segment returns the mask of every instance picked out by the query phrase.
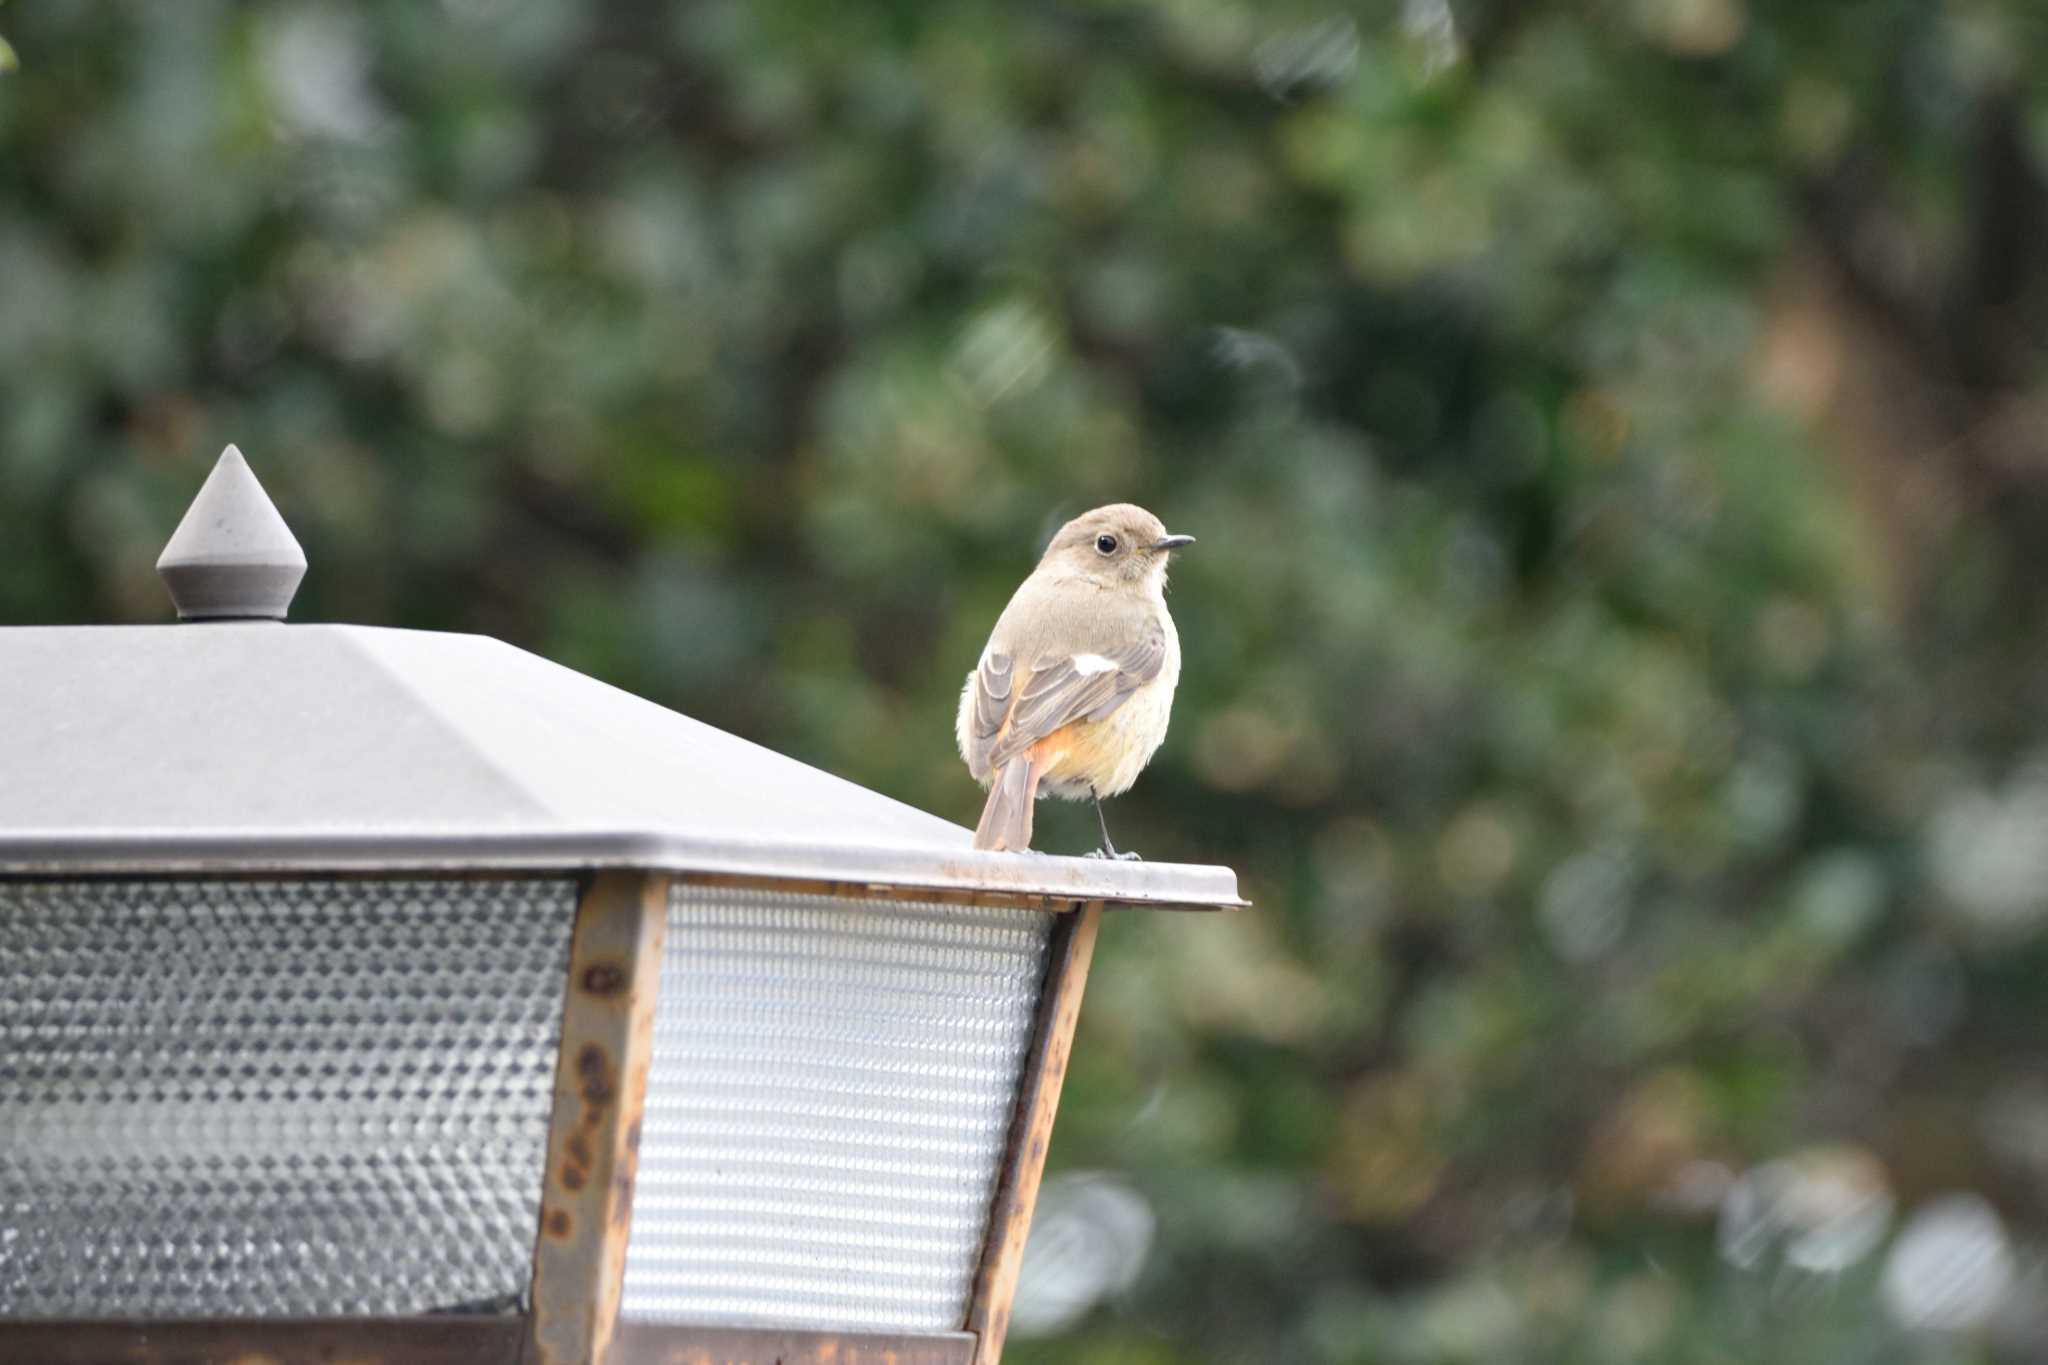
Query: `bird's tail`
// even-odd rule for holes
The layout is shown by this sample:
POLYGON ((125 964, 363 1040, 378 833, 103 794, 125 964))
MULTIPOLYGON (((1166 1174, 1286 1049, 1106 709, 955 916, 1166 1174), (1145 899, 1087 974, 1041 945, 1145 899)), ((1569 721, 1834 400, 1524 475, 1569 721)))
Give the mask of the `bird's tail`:
POLYGON ((1027 751, 1014 757, 999 770, 992 784, 987 801, 975 834, 974 847, 980 849, 1023 851, 1029 848, 1038 786, 1043 770, 1042 762, 1027 751))

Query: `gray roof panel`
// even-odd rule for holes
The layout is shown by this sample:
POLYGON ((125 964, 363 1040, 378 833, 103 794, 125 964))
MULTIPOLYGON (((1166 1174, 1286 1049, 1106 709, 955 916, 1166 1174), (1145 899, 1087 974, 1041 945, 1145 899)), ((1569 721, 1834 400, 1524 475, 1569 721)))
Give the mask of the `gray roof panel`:
POLYGON ((360 627, 247 622, 176 626, 0 628, 0 872, 64 874, 195 869, 551 868, 626 864, 682 871, 1201 906, 1240 904, 1228 869, 973 851, 968 830, 489 638, 360 627))

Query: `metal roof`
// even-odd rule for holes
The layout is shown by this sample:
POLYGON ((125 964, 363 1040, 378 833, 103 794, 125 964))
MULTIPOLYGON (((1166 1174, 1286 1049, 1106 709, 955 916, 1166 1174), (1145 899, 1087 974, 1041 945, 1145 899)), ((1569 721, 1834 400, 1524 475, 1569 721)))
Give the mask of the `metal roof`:
POLYGON ((61 873, 191 869, 547 868, 630 865, 691 872, 1203 906, 1238 905, 1235 875, 1223 868, 973 851, 969 830, 487 637, 348 626, 242 621, 170 626, 0 628, 0 872, 61 873))

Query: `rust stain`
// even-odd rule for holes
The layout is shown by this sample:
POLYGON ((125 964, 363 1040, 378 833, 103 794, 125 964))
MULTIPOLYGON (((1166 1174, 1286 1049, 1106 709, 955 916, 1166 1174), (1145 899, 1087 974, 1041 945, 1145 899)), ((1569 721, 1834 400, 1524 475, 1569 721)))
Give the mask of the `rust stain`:
POLYGON ((626 989, 628 977, 624 969, 614 963, 600 962, 587 967, 581 976, 582 987, 587 993, 602 997, 617 996, 626 989))
POLYGON ((586 1103, 594 1108, 602 1108, 608 1105, 615 1096, 615 1085, 610 1074, 609 1062, 604 1049, 598 1043, 589 1043, 582 1048, 577 1057, 577 1073, 582 1079, 581 1094, 586 1103))
POLYGON ((628 1151, 637 1157, 641 1144, 642 1134, 642 1124, 640 1119, 636 1118, 629 1125, 626 1139, 628 1151))
POLYGON ((572 1192, 580 1191, 587 1184, 594 1161, 591 1147, 583 1131, 579 1129, 571 1134, 564 1145, 564 1159, 559 1178, 563 1187, 572 1192))
POLYGON ((630 1219, 635 1177, 631 1170, 621 1169, 614 1174, 612 1194, 611 1220, 616 1224, 626 1224, 630 1219))
POLYGON ((568 1211, 557 1209, 548 1214, 545 1224, 545 1229, 548 1235, 559 1240, 565 1239, 571 1234, 573 1223, 568 1211))
POLYGON ((577 1124, 564 1143, 559 1181, 563 1188, 573 1193, 586 1188, 596 1162, 591 1135, 604 1127, 606 1111, 616 1095, 616 1085, 611 1076, 607 1054, 599 1044, 585 1045, 578 1053, 576 1069, 583 1082, 579 1090, 586 1107, 577 1124))

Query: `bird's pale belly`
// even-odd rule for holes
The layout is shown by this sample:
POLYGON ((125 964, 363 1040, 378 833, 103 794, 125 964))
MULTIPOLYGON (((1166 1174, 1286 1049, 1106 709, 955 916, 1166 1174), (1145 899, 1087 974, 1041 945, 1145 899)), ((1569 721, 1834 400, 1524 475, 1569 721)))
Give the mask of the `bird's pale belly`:
POLYGON ((1057 732, 1058 751, 1041 778, 1040 793, 1072 800, 1118 795, 1131 787, 1167 734, 1175 675, 1163 674, 1132 694, 1126 702, 1102 721, 1078 721, 1057 732))

